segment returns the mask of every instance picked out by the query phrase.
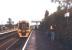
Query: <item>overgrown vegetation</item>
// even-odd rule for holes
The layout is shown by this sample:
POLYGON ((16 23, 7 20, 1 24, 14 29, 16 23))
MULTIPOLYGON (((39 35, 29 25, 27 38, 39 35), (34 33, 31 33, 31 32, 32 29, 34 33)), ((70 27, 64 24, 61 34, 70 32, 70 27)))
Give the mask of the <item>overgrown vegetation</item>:
MULTIPOLYGON (((55 25, 54 26, 54 27, 56 34, 55 39, 66 45, 71 46, 72 46, 72 8, 68 8, 70 9, 65 9, 52 13, 54 14, 49 15, 45 15, 45 17, 43 21, 41 22, 40 26, 40 30, 45 31, 49 30, 51 24, 55 25), (69 14, 69 17, 65 17, 65 12, 66 14, 68 10, 69 14)), ((47 10, 45 14, 48 13, 47 10)))

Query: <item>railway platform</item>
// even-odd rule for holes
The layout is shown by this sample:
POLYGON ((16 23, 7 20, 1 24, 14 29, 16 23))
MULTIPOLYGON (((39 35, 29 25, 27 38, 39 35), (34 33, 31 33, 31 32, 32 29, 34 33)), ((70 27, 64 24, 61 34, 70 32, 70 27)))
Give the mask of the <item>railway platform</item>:
POLYGON ((16 29, 12 29, 10 30, 6 30, 0 31, 0 35, 3 34, 11 32, 16 31, 16 29))
POLYGON ((30 38, 29 43, 27 46, 28 47, 24 50, 70 50, 70 49, 66 47, 57 41, 53 40, 49 40, 48 37, 47 33, 38 31, 39 30, 33 30, 33 31, 30 38))

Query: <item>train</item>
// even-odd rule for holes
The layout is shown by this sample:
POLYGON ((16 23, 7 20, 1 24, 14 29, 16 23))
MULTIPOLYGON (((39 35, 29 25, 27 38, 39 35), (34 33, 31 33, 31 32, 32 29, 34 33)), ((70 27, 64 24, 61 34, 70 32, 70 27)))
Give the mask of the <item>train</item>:
POLYGON ((30 27, 29 22, 25 21, 19 21, 17 24, 17 32, 19 37, 28 37, 31 31, 30 27))

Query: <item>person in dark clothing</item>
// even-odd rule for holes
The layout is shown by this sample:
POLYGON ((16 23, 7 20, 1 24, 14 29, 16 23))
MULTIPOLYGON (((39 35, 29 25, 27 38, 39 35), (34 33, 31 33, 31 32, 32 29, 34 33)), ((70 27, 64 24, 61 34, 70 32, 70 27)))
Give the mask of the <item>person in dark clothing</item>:
POLYGON ((48 36, 50 40, 55 40, 55 30, 54 25, 50 25, 49 28, 48 32, 48 36))
POLYGON ((51 40, 51 32, 48 32, 48 39, 51 40))

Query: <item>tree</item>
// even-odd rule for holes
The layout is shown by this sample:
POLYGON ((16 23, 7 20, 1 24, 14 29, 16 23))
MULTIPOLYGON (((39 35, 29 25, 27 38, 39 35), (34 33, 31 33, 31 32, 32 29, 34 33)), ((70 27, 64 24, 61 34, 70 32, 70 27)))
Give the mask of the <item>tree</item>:
POLYGON ((8 22, 9 25, 13 25, 14 22, 13 22, 11 18, 8 18, 7 24, 8 22))
POLYGON ((72 7, 71 4, 72 4, 72 0, 51 0, 51 2, 56 2, 54 3, 58 2, 61 7, 67 8, 72 7))
POLYGON ((45 15, 45 19, 48 17, 49 13, 50 12, 46 10, 45 15))
POLYGON ((13 23, 14 23, 11 18, 8 18, 7 24, 9 29, 11 29, 13 27, 13 23))
MULTIPOLYGON (((52 0, 52 2, 55 2, 55 3, 58 2, 59 3, 59 6, 60 6, 59 9, 60 9, 60 7, 62 8, 64 8, 66 14, 68 11, 70 14, 68 18, 66 17, 65 20, 63 19, 64 21, 62 21, 62 18, 58 18, 58 21, 56 20, 58 25, 58 28, 61 28, 59 31, 60 31, 60 34, 59 35, 61 36, 59 38, 62 39, 60 41, 62 41, 66 45, 66 44, 69 45, 71 47, 72 46, 72 0, 52 0), (67 22, 67 20, 69 21, 67 22), (61 32, 60 30, 62 30, 61 32), (66 19, 68 19, 66 20, 66 19)), ((64 11, 62 12, 60 12, 64 14, 64 13, 63 13, 64 11)), ((60 16, 60 17, 62 17, 62 16, 60 16)), ((59 15, 58 16, 59 17, 59 15)), ((59 13, 60 14, 60 13, 59 13)), ((61 15, 62 15, 62 14, 61 15)), ((63 17, 64 17, 64 16, 63 17)), ((72 50, 72 49, 71 50, 72 50)))

